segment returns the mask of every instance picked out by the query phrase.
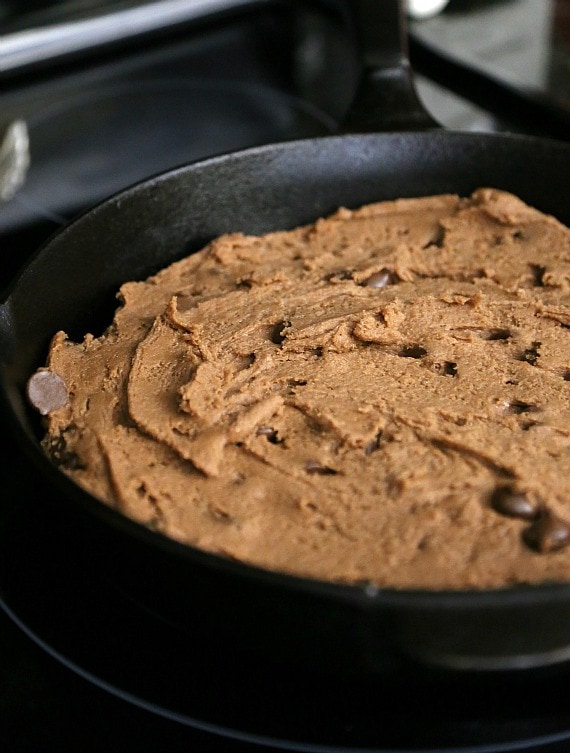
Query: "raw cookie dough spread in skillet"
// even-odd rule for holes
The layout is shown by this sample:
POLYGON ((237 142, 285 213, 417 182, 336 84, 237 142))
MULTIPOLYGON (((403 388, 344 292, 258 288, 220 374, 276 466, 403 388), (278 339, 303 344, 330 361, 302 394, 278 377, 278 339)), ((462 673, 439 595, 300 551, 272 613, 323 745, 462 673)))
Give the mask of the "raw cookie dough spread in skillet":
POLYGON ((468 198, 447 195, 382 202, 353 211, 342 209, 313 225, 257 237, 229 234, 145 281, 123 284, 115 319, 103 336, 73 343, 61 331, 53 339, 45 371, 63 378, 69 398, 65 405, 47 410, 44 449, 78 484, 128 516, 174 539, 261 567, 327 580, 430 589, 487 587, 570 579, 570 230, 506 192, 482 188, 468 198))

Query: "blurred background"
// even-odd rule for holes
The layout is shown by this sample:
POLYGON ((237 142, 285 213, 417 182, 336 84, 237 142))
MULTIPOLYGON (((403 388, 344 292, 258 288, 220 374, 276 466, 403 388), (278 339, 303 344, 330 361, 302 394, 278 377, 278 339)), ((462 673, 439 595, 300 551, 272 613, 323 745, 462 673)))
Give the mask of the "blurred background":
MULTIPOLYGON (((341 0, 298 2, 263 0, 64 0, 0 0, 0 138, 4 138, 0 159, 0 230, 5 236, 42 224, 57 226, 104 197, 153 173, 205 156, 258 143, 336 131, 350 102, 360 71, 346 6, 341 0)), ((565 139, 570 135, 570 0, 407 0, 409 52, 418 91, 427 109, 443 127, 462 130, 506 130, 565 139)))

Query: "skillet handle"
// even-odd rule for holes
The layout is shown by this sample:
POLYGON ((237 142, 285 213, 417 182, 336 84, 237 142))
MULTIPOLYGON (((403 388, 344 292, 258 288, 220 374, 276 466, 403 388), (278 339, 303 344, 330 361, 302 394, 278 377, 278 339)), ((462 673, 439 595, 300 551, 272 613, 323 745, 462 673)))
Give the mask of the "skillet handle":
POLYGON ((363 67, 361 78, 355 97, 341 126, 342 133, 425 130, 441 127, 424 108, 416 92, 408 56, 406 15, 403 0, 347 0, 348 9, 354 25, 359 52, 363 67))

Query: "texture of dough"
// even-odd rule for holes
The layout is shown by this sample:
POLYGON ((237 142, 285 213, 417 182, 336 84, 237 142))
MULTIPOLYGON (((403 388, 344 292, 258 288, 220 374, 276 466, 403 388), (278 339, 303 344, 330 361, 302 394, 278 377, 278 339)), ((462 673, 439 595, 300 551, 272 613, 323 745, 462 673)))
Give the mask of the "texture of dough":
POLYGON ((44 448, 79 485, 133 519, 179 541, 264 568, 339 582, 368 582, 398 588, 481 588, 570 578, 570 362, 570 231, 508 193, 482 188, 468 198, 446 195, 378 203, 353 211, 343 209, 313 225, 257 237, 229 234, 144 281, 123 284, 115 320, 103 336, 73 343, 61 332, 53 337, 47 367, 65 380, 70 401, 48 415, 44 448))

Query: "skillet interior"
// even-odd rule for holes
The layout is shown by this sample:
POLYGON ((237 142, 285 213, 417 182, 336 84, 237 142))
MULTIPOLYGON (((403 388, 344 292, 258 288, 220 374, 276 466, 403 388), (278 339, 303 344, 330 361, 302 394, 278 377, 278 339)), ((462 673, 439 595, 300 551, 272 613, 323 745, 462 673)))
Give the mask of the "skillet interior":
POLYGON ((46 460, 38 445, 39 425, 23 397, 28 376, 44 361, 49 337, 60 328, 79 338, 86 330, 98 335, 111 320, 116 289, 127 279, 141 279, 226 232, 262 233, 306 223, 341 206, 356 207, 367 202, 448 192, 466 195, 478 187, 491 186, 515 193, 528 203, 570 225, 567 191, 570 162, 570 146, 523 137, 434 132, 337 136, 263 147, 213 159, 160 176, 114 197, 74 222, 41 250, 23 272, 0 310, 3 392, 7 418, 44 482, 58 492, 52 496, 72 535, 86 535, 97 548, 100 566, 112 562, 113 578, 183 628, 186 602, 199 600, 212 624, 230 629, 231 640, 301 662, 392 674, 409 660, 468 670, 524 668, 558 662, 570 657, 570 585, 555 585, 473 593, 420 593, 337 586, 257 570, 176 544, 123 518, 78 489, 46 460))

